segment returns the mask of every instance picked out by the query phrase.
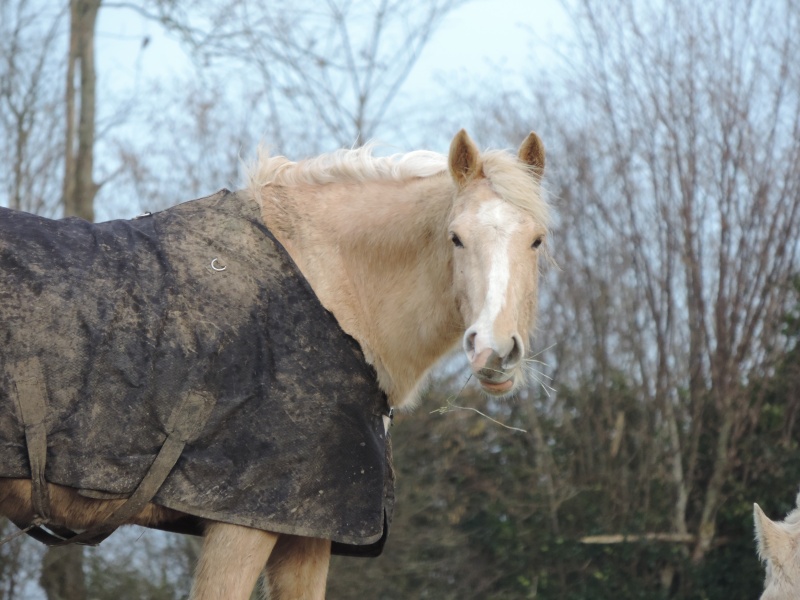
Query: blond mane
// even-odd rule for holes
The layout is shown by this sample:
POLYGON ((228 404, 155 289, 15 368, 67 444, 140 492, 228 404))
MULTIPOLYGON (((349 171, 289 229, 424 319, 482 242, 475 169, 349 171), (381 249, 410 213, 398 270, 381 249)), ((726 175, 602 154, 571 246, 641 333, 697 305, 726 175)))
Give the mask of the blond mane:
POLYGON ((313 185, 341 182, 400 181, 412 178, 427 177, 443 173, 447 168, 446 157, 431 151, 416 151, 403 154, 399 153, 386 157, 372 156, 376 144, 369 144, 355 149, 343 149, 295 162, 283 156, 270 156, 266 148, 260 146, 255 164, 251 165, 246 174, 247 184, 250 189, 256 189, 268 185, 293 186, 308 184, 313 185))
MULTIPOLYGON (((281 186, 320 185, 334 183, 359 183, 377 181, 391 181, 400 182, 412 179, 432 177, 447 173, 447 157, 436 152, 423 150, 378 157, 372 155, 376 145, 371 143, 356 149, 343 149, 295 162, 283 156, 271 156, 265 147, 259 147, 256 160, 246 168, 245 185, 253 198, 259 198, 262 187, 269 185, 281 186)), ((502 150, 490 150, 480 154, 484 174, 501 197, 531 214, 538 223, 549 229, 550 211, 538 178, 530 168, 518 160, 515 155, 502 150)))

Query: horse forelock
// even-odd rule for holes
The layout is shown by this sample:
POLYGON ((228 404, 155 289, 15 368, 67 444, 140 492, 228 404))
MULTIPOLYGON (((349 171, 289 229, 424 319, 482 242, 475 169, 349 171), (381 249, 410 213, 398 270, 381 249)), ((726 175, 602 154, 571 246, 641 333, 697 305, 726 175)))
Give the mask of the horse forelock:
POLYGON ((482 153, 481 158, 483 162, 483 172, 492 187, 503 200, 530 214, 539 225, 549 230, 551 219, 551 211, 539 178, 533 168, 522 163, 513 155, 501 150, 490 150, 482 153))

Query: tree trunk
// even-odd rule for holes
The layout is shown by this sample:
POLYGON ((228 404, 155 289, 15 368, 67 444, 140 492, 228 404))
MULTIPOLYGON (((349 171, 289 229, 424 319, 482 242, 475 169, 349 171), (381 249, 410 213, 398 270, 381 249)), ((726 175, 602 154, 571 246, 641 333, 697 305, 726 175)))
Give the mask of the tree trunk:
MULTIPOLYGON (((70 31, 66 89, 66 114, 65 167, 62 202, 65 216, 77 216, 90 221, 94 220, 94 199, 99 186, 93 181, 93 151, 95 139, 95 101, 96 75, 94 59, 94 40, 96 20, 102 0, 70 0, 70 31)), ((40 583, 49 600, 86 600, 87 594, 83 569, 83 548, 79 546, 66 546, 48 549, 43 559, 40 583)))
POLYGON ((67 119, 65 153, 65 173, 63 191, 64 216, 80 216, 91 222, 94 218, 93 203, 98 187, 93 178, 93 150, 95 138, 95 96, 96 76, 94 60, 94 39, 96 20, 102 0, 70 0, 70 37, 66 89, 66 113, 67 119), (79 87, 76 91, 76 80, 79 80, 79 87))
POLYGON ((729 443, 734 422, 733 410, 731 406, 726 406, 721 427, 718 433, 713 470, 707 486, 698 531, 698 539, 692 554, 692 560, 696 564, 701 562, 710 549, 716 533, 716 521, 717 513, 723 501, 722 491, 728 477, 730 468, 729 443))
POLYGON ((83 546, 65 546, 49 548, 43 558, 40 584, 47 595, 48 600, 85 600, 87 596, 83 570, 83 546))

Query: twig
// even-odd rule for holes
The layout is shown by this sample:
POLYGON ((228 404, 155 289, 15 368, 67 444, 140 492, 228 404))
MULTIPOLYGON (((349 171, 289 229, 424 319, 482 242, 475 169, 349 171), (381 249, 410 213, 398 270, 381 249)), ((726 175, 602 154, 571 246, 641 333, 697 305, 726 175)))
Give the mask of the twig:
POLYGON ((605 544, 632 543, 646 541, 653 541, 677 543, 694 543, 696 536, 692 534, 668 533, 645 533, 643 534, 616 534, 587 536, 580 538, 580 542, 584 544, 605 544))

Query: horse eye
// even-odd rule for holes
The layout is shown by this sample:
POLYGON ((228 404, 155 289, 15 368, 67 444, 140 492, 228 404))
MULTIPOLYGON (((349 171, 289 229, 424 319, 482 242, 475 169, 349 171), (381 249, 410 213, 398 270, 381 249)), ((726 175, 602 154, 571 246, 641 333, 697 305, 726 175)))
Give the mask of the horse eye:
POLYGON ((543 241, 543 239, 541 238, 537 238, 533 243, 531 247, 533 248, 531 249, 538 249, 541 245, 543 241))
POLYGON ((455 247, 462 248, 463 248, 463 244, 457 234, 453 233, 451 235, 451 240, 455 247))

